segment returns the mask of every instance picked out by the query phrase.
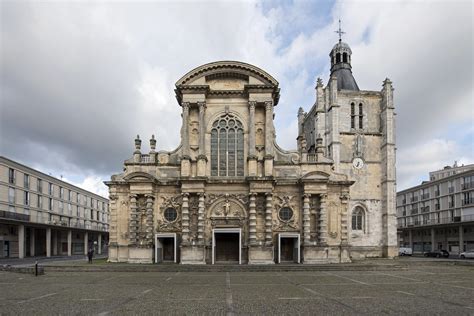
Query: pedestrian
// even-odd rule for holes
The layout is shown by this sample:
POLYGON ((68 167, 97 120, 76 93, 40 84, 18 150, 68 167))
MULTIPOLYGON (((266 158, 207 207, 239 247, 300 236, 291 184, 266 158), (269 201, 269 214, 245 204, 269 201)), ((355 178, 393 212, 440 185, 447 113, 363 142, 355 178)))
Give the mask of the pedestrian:
POLYGON ((90 248, 87 254, 88 258, 88 263, 92 263, 93 253, 94 255, 94 250, 91 248, 90 248))

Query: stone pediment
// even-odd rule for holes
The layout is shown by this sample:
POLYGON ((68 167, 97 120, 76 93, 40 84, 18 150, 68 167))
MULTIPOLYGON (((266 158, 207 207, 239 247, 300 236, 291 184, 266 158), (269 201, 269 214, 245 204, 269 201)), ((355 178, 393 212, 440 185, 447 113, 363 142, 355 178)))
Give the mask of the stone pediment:
POLYGON ((303 175, 301 179, 304 181, 306 180, 309 181, 328 181, 331 175, 327 173, 320 171, 312 171, 314 172, 310 172, 304 175, 303 175))
POLYGON ((152 175, 144 172, 133 172, 123 177, 125 178, 122 178, 127 181, 138 181, 153 182, 157 179, 152 175))

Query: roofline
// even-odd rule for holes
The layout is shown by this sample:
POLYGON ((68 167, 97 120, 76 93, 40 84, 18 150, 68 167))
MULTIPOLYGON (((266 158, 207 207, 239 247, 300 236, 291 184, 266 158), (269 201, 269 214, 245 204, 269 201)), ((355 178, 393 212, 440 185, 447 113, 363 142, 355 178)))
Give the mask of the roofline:
POLYGON ((3 156, 0 156, 0 163, 4 162, 7 164, 11 164, 21 166, 21 167, 41 175, 45 178, 54 180, 76 189, 79 191, 85 192, 89 195, 92 195, 99 198, 104 200, 109 201, 109 199, 92 192, 86 190, 70 183, 49 175, 45 174, 44 172, 38 171, 38 170, 25 165, 3 156))

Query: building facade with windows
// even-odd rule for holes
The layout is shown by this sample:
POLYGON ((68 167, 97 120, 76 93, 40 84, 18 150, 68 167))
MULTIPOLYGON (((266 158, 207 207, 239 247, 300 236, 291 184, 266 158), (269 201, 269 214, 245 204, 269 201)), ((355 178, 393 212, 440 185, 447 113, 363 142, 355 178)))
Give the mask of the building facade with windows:
POLYGON ((330 52, 331 76, 325 87, 321 79, 317 79, 315 103, 307 113, 301 108, 297 114, 298 126, 297 149, 288 151, 279 147, 275 142, 274 110, 280 99, 279 83, 269 74, 256 66, 237 61, 222 61, 205 64, 190 71, 176 82, 176 100, 182 110, 181 143, 174 151, 156 151, 156 138, 151 137, 149 152, 144 152, 141 139, 137 136, 133 156, 124 162, 124 173, 113 175, 107 183, 110 191, 110 231, 109 260, 116 262, 157 262, 170 261, 191 264, 212 264, 220 262, 267 264, 284 262, 317 263, 348 262, 352 258, 375 257, 391 257, 397 255, 395 200, 395 137, 393 91, 391 82, 386 78, 381 91, 361 91, 351 72, 351 50, 346 43, 339 41, 330 52))
POLYGON ((401 191, 397 193, 397 206, 398 236, 400 245, 412 248, 414 252, 421 253, 438 249, 446 250, 455 256, 461 252, 474 249, 474 164, 463 166, 448 166, 438 171, 430 172, 430 181, 424 182, 420 185, 401 191))
POLYGON ((93 247, 100 254, 108 242, 109 216, 109 208, 107 199, 4 157, 0 157, 0 258, 11 257, 23 258, 30 256, 46 256, 86 254, 89 248, 93 247))

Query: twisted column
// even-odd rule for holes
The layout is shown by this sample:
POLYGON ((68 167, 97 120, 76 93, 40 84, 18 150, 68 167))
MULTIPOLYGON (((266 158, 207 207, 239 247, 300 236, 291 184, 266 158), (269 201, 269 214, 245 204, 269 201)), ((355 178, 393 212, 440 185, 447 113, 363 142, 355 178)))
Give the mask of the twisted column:
POLYGON ((268 247, 272 245, 272 193, 266 193, 266 199, 265 220, 265 243, 268 247))
POLYGON ((309 206, 310 200, 310 194, 304 194, 303 199, 303 236, 304 244, 306 245, 310 244, 310 204, 309 206))
POLYGON ((137 241, 138 216, 137 211, 138 213, 137 196, 135 195, 130 195, 130 210, 129 231, 129 244, 132 245, 136 245, 137 241))
POLYGON ((184 245, 187 245, 189 242, 189 193, 182 193, 182 240, 184 245))
POLYGON ((152 245, 153 243, 153 213, 154 197, 151 195, 147 195, 146 198, 146 239, 147 245, 152 245))
POLYGON ((205 203, 204 205, 205 199, 205 194, 203 193, 199 193, 198 212, 198 224, 197 222, 198 230, 198 244, 200 245, 204 244, 204 221, 205 203))
POLYGON ((327 220, 327 207, 326 205, 327 201, 327 196, 326 194, 322 194, 321 196, 320 194, 320 214, 318 222, 319 225, 318 229, 319 233, 319 242, 322 244, 326 244, 327 240, 328 233, 327 220))
POLYGON ((249 210, 249 235, 250 245, 255 245, 256 243, 256 227, 257 223, 256 212, 256 193, 250 193, 249 210))

